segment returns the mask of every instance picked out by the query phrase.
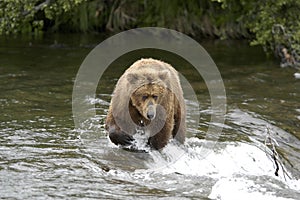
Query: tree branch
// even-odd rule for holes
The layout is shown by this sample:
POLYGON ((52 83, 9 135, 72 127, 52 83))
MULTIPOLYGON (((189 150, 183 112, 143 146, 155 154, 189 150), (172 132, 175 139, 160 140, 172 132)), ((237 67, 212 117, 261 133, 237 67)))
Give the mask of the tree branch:
POLYGON ((32 12, 32 11, 36 12, 42 9, 46 6, 48 6, 51 2, 51 0, 46 0, 46 1, 36 6, 31 10, 27 11, 23 11, 22 14, 22 16, 26 16, 32 12))

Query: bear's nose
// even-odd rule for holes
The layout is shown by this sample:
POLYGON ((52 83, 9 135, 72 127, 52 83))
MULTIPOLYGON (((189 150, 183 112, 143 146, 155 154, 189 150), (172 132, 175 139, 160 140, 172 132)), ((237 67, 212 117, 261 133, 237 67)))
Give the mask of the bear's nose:
POLYGON ((153 112, 149 112, 147 113, 147 117, 149 120, 153 120, 154 118, 154 113, 153 112))
POLYGON ((155 107, 153 105, 149 105, 151 106, 148 106, 147 117, 149 120, 153 120, 155 117, 155 113, 156 115, 155 111, 155 107))

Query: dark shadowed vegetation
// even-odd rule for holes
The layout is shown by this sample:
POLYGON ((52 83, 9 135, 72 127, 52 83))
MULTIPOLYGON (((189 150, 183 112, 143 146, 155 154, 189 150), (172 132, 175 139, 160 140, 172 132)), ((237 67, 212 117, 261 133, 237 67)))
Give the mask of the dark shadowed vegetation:
POLYGON ((4 0, 0 2, 0 34, 4 35, 15 34, 40 34, 45 31, 50 32, 101 32, 106 31, 117 32, 128 29, 137 27, 152 26, 164 27, 174 29, 190 35, 204 38, 237 39, 248 39, 252 45, 262 45, 268 53, 271 51, 276 52, 277 45, 283 45, 289 51, 299 51, 300 33, 300 1, 294 0, 266 0, 258 1, 236 0, 192 0, 188 1, 174 0, 89 0, 16 0, 4 0), (283 27, 279 31, 278 26, 283 27))

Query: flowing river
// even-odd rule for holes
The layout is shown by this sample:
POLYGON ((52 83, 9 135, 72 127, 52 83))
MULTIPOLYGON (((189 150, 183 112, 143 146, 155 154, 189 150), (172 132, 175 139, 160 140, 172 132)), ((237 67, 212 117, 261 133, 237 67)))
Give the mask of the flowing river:
POLYGON ((211 110, 209 93, 203 80, 182 60, 173 55, 152 49, 134 52, 119 58, 106 70, 99 83, 95 97, 86 97, 87 102, 95 105, 96 116, 84 122, 83 130, 74 126, 72 111, 72 93, 77 71, 86 56, 105 37, 97 35, 56 35, 30 39, 20 37, 12 38, 0 38, 0 199, 185 199, 281 199, 300 199, 300 80, 292 76, 297 70, 290 68, 280 68, 278 62, 267 58, 260 47, 249 47, 246 43, 239 41, 220 42, 216 41, 199 42, 209 53, 218 67, 225 85, 227 100, 226 123, 222 125, 223 133, 215 141, 206 137, 206 132, 210 124, 211 110), (128 66, 137 59, 146 55, 165 60, 171 63, 190 83, 197 95, 197 101, 187 100, 187 138, 185 144, 180 146, 172 140, 161 152, 152 150, 147 153, 127 151, 119 148, 110 142, 104 128, 104 123, 112 92, 117 80, 128 66), (194 117, 200 113, 198 126, 188 126, 193 123, 194 117))

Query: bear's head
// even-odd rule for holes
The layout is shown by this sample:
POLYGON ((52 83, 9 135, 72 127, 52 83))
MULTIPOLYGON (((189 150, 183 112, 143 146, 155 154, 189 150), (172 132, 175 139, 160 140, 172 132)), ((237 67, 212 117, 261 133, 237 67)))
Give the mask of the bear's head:
POLYGON ((132 93, 131 98, 130 97, 133 106, 135 107, 144 118, 151 121, 152 120, 156 117, 156 110, 157 106, 164 97, 164 93, 165 89, 163 86, 155 84, 148 84, 140 87, 132 93))
POLYGON ((161 71, 154 74, 149 73, 145 74, 138 74, 130 73, 127 78, 128 82, 132 85, 136 86, 130 97, 130 100, 132 104, 144 118, 151 121, 156 117, 157 112, 157 106, 165 99, 168 88, 168 85, 167 87, 169 72, 167 71, 161 71))

